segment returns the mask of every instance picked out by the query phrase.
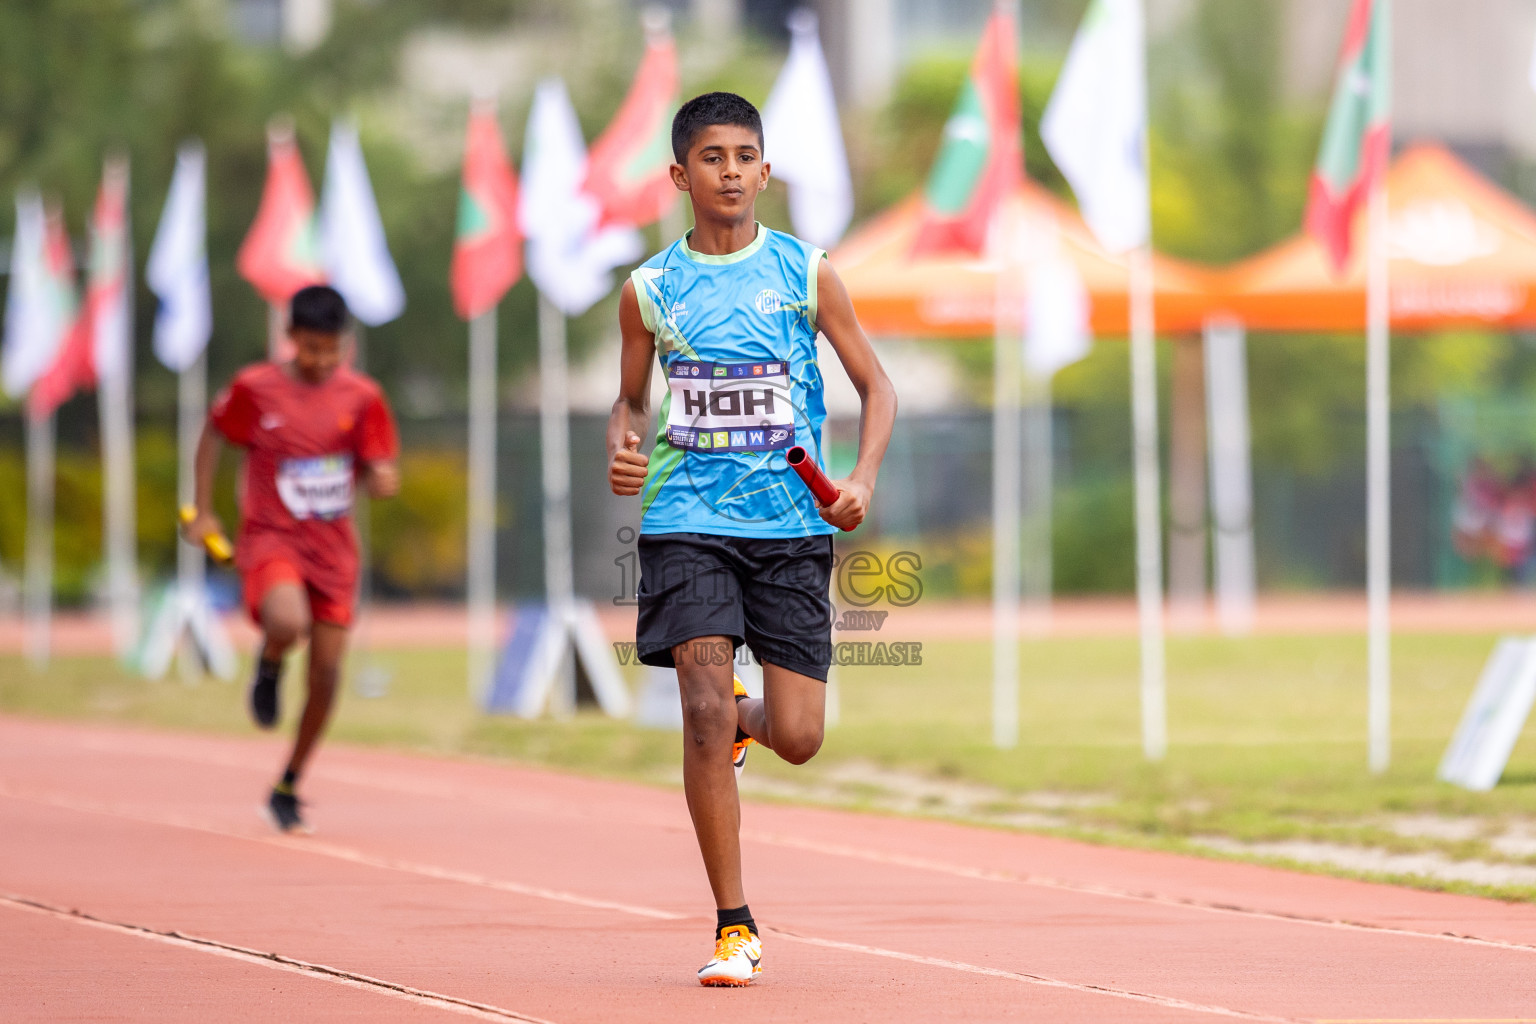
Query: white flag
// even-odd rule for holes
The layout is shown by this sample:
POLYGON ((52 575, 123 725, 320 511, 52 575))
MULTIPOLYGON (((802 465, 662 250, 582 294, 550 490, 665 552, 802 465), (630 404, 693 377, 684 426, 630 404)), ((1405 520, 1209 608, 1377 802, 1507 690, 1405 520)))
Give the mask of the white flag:
POLYGON ((831 249, 842 237, 853 215, 852 184, 830 76, 819 40, 816 15, 808 9, 797 9, 788 19, 792 35, 789 57, 765 103, 762 115, 766 150, 764 157, 771 164, 773 176, 789 185, 789 209, 796 234, 820 248, 831 249))
POLYGON ((16 226, 11 255, 11 274, 6 306, 3 350, 0 354, 0 371, 6 392, 13 397, 21 398, 52 364, 67 327, 61 320, 61 310, 49 282, 46 266, 46 215, 41 197, 36 191, 27 190, 18 194, 16 201, 16 226))
POLYGON ((355 127, 346 121, 333 122, 320 210, 320 238, 324 265, 332 285, 342 294, 353 314, 363 323, 375 327, 397 318, 405 307, 405 293, 391 257, 355 127))
POLYGON ((1048 379, 1059 370, 1085 357, 1089 351, 1092 339, 1089 328, 1090 298, 1076 267, 1066 258, 1055 256, 1033 264, 1028 273, 1028 295, 1026 305, 1026 330, 1023 355, 1026 368, 1035 376, 1048 379))
POLYGON ((213 330, 206 250, 205 205, 205 154, 200 142, 188 142, 179 149, 173 180, 148 260, 145 281, 160 301, 154 329, 154 350, 161 363, 178 373, 192 366, 203 351, 213 330))
POLYGON ((581 189, 586 177, 586 150, 579 123, 562 80, 551 78, 539 82, 526 128, 518 218, 527 243, 527 271, 542 295, 568 316, 580 315, 604 296, 613 288, 612 270, 641 256, 642 239, 636 230, 623 226, 597 230, 598 203, 581 189))
POLYGON ((1151 239, 1146 148, 1146 86, 1142 0, 1091 0, 1041 122, 1041 135, 1049 153, 1074 190, 1087 223, 1107 252, 1122 253, 1146 244, 1151 239))

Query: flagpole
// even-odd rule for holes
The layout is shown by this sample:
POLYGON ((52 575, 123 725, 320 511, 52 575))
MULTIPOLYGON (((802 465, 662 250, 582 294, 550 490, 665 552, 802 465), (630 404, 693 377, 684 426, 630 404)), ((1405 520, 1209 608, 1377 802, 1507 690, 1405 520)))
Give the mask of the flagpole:
POLYGON ((1386 244, 1387 192, 1384 175, 1378 175, 1368 198, 1367 358, 1367 489, 1368 687, 1369 766, 1373 773, 1385 772, 1390 760, 1390 445, 1389 386, 1390 327, 1389 318, 1389 275, 1386 244))
POLYGON ((109 602, 115 652, 121 658, 127 658, 135 645, 139 633, 134 454, 133 387, 134 372, 132 260, 131 237, 127 199, 129 165, 125 156, 108 163, 107 176, 120 175, 123 200, 123 266, 122 333, 112 341, 123 346, 111 371, 99 382, 98 410, 103 447, 104 469, 104 536, 108 570, 109 602))
POLYGON ((1049 628, 1052 607, 1053 555, 1052 546, 1053 464, 1052 381, 1049 375, 1031 373, 1026 376, 1023 422, 1023 493, 1027 500, 1027 509, 1021 511, 1026 542, 1021 541, 1021 565, 1020 588, 1029 628, 1040 633, 1049 628))
POLYGON ((1244 325, 1240 320, 1215 316, 1205 322, 1204 331, 1210 506, 1213 538, 1214 572, 1217 618, 1222 632, 1229 636, 1247 635, 1252 629, 1255 596, 1250 425, 1244 325))
POLYGON ((470 694, 478 700, 490 687, 496 635, 495 583, 496 551, 495 523, 497 396, 497 314, 494 306, 470 321, 469 384, 469 455, 467 565, 468 639, 468 685, 470 694))
POLYGON ((268 303, 267 310, 267 359, 271 362, 279 362, 282 351, 282 345, 284 333, 284 320, 283 311, 277 303, 268 303))
POLYGON ((51 413, 41 420, 27 415, 26 429, 28 499, 28 527, 25 558, 25 607, 27 626, 27 653, 33 667, 40 671, 47 667, 50 656, 54 539, 55 457, 56 417, 51 413))
POLYGON ((1021 352, 1018 338, 1009 330, 1008 285, 1018 274, 1014 212, 1007 204, 1002 211, 1002 228, 994 233, 1002 239, 995 272, 994 311, 993 513, 993 743, 1000 749, 1016 748, 1019 737, 1019 675, 1018 624, 1020 604, 1019 533, 1021 500, 1020 485, 1021 352))
POLYGON ((114 647, 119 658, 126 658, 133 648, 138 634, 138 590, 135 551, 136 518, 135 514, 134 457, 131 382, 131 368, 125 367, 101 381, 98 398, 98 412, 102 437, 104 468, 104 534, 108 575, 109 601, 114 647))
MULTIPOLYGON (((188 367, 178 374, 178 447, 179 453, 178 506, 192 505, 196 503, 195 482, 196 454, 206 410, 207 368, 205 347, 188 367)), ((177 546, 177 598, 180 614, 177 622, 183 624, 192 622, 201 606, 205 590, 205 571, 204 550, 201 545, 180 542, 177 546)), ((196 684, 201 674, 193 655, 194 643, 185 633, 181 633, 181 655, 178 659, 179 672, 183 682, 189 685, 196 684)))
MULTIPOLYGON (((569 396, 565 314, 540 293, 539 302, 540 408, 546 600, 552 620, 565 625, 571 621, 574 597, 573 554, 570 496, 569 396)), ((551 709, 558 715, 572 713, 576 701, 574 667, 571 644, 564 643, 551 694, 551 709)))
POLYGON ((1166 708, 1162 584, 1161 522, 1157 411, 1153 263, 1150 241, 1134 248, 1130 254, 1130 311, 1136 537, 1137 593, 1140 641, 1142 734, 1145 757, 1160 761, 1166 752, 1166 708))
MULTIPOLYGON (((356 495, 353 510, 353 525, 359 552, 359 568, 356 591, 353 638, 352 646, 360 656, 361 664, 354 675, 354 688, 369 697, 382 696, 382 689, 373 678, 373 654, 371 642, 371 596, 373 589, 373 564, 371 529, 371 506, 368 492, 364 488, 356 495)), ((356 320, 353 327, 354 364, 359 372, 366 372, 366 325, 356 320)))

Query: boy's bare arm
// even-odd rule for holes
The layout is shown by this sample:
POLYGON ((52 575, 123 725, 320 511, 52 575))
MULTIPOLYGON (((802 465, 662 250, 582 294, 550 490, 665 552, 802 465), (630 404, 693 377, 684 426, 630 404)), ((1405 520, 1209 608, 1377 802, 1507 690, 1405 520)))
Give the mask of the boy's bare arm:
POLYGON ((194 457, 194 502, 197 512, 196 517, 189 522, 183 522, 183 532, 186 538, 193 543, 200 544, 205 536, 224 533, 222 525, 213 510, 213 487, 223 446, 223 438, 210 422, 205 422, 194 457))
POLYGON ((861 399, 859 451, 855 467, 846 479, 833 481, 842 493, 833 505, 819 510, 823 519, 843 530, 853 529, 864 519, 893 427, 897 406, 895 391, 856 316, 844 285, 828 261, 822 260, 818 269, 817 287, 818 293, 817 328, 831 343, 861 399))
POLYGON ((365 467, 364 482, 370 497, 377 499, 391 498, 397 495, 399 490, 399 473, 397 461, 392 458, 369 461, 365 467))
POLYGON ((610 462, 609 475, 611 489, 617 495, 635 495, 641 492, 648 465, 648 457, 638 452, 642 432, 649 428, 649 389, 655 350, 654 337, 644 324, 632 281, 626 281, 621 291, 619 311, 622 344, 620 390, 611 413, 607 433, 607 445, 610 462))

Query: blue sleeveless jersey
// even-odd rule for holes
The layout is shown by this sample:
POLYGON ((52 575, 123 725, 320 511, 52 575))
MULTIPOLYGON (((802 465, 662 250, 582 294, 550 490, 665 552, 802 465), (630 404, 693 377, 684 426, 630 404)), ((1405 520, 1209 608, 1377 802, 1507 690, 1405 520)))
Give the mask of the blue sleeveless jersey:
POLYGON ((809 491, 785 461, 784 450, 799 444, 821 465, 821 427, 826 414, 816 344, 817 274, 824 251, 758 224, 755 240, 744 249, 724 256, 692 252, 686 236, 647 261, 631 275, 644 324, 655 336, 660 369, 668 388, 642 494, 643 534, 686 532, 743 537, 781 538, 831 534, 836 529, 821 519, 809 491))

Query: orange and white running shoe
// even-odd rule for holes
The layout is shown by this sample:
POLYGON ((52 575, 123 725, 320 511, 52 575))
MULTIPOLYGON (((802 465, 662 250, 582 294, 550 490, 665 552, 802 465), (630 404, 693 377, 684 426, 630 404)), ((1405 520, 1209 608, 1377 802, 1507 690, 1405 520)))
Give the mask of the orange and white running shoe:
POLYGON ((749 985, 761 971, 762 946, 760 938, 745 925, 731 925, 720 929, 713 957, 698 972, 698 979, 703 986, 728 986, 737 987, 749 985))
MULTIPOLYGON (((733 764, 738 780, 743 770, 748 746, 756 742, 753 738, 748 735, 738 726, 737 737, 733 745, 732 756, 733 764)), ((734 698, 738 702, 748 696, 748 692, 739 677, 733 674, 733 682, 734 698)))

